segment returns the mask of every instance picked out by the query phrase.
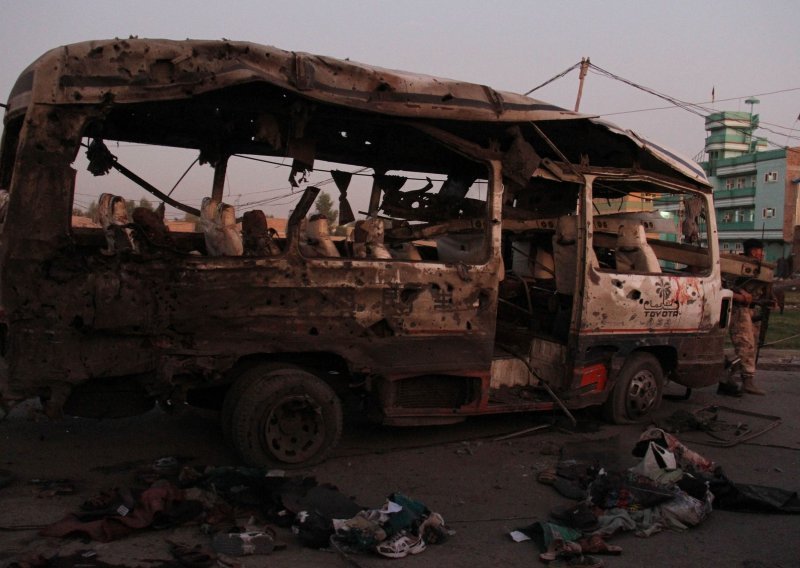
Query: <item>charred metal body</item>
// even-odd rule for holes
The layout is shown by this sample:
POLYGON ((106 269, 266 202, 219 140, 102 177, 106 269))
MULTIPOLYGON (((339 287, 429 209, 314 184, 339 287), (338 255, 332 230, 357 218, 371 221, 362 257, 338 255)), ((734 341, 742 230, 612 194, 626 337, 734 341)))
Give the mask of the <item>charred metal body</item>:
POLYGON ((49 411, 121 414, 147 406, 129 405, 114 412, 108 401, 115 392, 172 402, 216 401, 222 409, 224 431, 247 461, 259 464, 307 464, 325 458, 341 432, 341 396, 354 389, 366 394, 379 419, 388 424, 444 424, 479 414, 550 409, 559 401, 570 408, 605 404, 611 420, 642 420, 659 402, 665 377, 692 388, 714 383, 721 364, 727 298, 720 284, 719 252, 709 187, 700 168, 626 131, 536 100, 490 88, 245 43, 130 39, 89 42, 62 47, 45 54, 23 73, 10 95, 0 156, 0 189, 8 191, 9 204, 2 230, 2 395, 5 400, 42 396, 49 411), (75 163, 83 144, 87 149, 88 170, 95 176, 124 176, 173 207, 199 216, 201 231, 181 234, 162 231, 155 216, 134 214, 132 222, 105 221, 99 229, 82 229, 69 223, 76 191, 75 163), (238 157, 288 158, 291 185, 304 190, 281 237, 262 226, 242 243, 231 206, 222 202, 225 177, 238 157), (146 172, 135 173, 108 149, 111 141, 189 150, 214 168, 213 182, 201 209, 186 205, 150 184, 146 172), (334 239, 324 219, 306 217, 320 190, 303 180, 328 166, 339 190, 343 224, 352 220, 350 178, 369 169, 368 209, 346 237, 334 239))

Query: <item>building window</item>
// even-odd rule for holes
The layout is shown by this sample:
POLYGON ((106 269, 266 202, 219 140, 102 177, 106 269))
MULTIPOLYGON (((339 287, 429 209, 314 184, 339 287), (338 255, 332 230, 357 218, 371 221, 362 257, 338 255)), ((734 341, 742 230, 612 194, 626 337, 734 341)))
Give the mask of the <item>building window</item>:
POLYGON ((736 188, 738 189, 743 188, 745 187, 746 179, 745 177, 740 177, 736 178, 736 188))
POLYGON ((750 178, 750 187, 755 187, 757 182, 757 177, 756 175, 752 175, 750 178))
POLYGON ((766 172, 764 178, 765 182, 776 182, 778 176, 777 172, 766 172))
POLYGON ((766 219, 767 218, 771 218, 775 217, 775 208, 764 208, 762 211, 762 217, 766 219))
POLYGON ((734 178, 729 178, 725 180, 725 188, 726 190, 730 190, 734 189, 734 186, 735 182, 734 178))
POLYGON ((734 209, 727 209, 718 211, 718 222, 721 224, 736 223, 750 223, 754 222, 755 212, 754 208, 738 208, 734 209))

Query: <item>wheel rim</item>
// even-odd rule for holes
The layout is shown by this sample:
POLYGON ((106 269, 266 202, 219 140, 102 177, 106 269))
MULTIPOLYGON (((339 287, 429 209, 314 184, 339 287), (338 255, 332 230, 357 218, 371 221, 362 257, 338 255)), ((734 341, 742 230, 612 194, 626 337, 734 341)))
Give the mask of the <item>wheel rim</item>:
POLYGON ((649 413, 656 403, 658 396, 658 381, 654 373, 646 369, 642 369, 634 375, 629 384, 626 400, 626 411, 629 418, 634 419, 639 418, 649 413))
POLYGON ((263 434, 262 444, 267 452, 274 456, 277 460, 287 463, 298 463, 308 460, 313 457, 322 446, 325 438, 325 428, 321 407, 310 398, 302 395, 285 396, 274 404, 264 418, 261 430, 263 434))

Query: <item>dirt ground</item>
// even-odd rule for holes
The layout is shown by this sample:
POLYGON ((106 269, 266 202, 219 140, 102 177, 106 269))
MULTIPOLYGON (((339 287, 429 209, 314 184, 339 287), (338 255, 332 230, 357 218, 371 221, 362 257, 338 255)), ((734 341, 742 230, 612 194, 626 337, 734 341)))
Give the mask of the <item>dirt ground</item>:
MULTIPOLYGON (((441 513, 457 534, 443 544, 429 547, 424 553, 393 561, 406 566, 540 566, 537 547, 530 542, 513 543, 508 531, 547 518, 551 509, 569 503, 551 488, 536 481, 537 473, 556 462, 552 449, 586 439, 603 440, 618 436, 622 459, 634 463, 630 452, 643 427, 594 425, 591 413, 580 414, 583 432, 570 432, 563 417, 550 415, 524 415, 473 419, 461 425, 435 428, 393 429, 351 424, 335 456, 315 468, 298 472, 332 484, 367 507, 380 507, 389 493, 398 490, 441 513), (545 429, 504 440, 496 438, 538 425, 549 425, 545 429)), ((46 556, 68 556, 76 551, 92 551, 97 554, 72 565, 88 568, 100 561, 113 565, 155 567, 170 559, 165 540, 208 544, 210 539, 193 526, 143 531, 111 543, 40 537, 36 529, 63 517, 102 489, 132 485, 136 468, 163 456, 179 456, 192 465, 238 465, 236 457, 224 446, 215 414, 190 410, 177 416, 155 410, 143 416, 112 421, 77 419, 54 422, 33 420, 25 408, 18 408, 0 426, 0 468, 14 473, 17 481, 0 491, 0 565, 4 566, 35 551, 46 556), (40 497, 33 479, 69 479, 75 484, 75 494, 40 497)), ((664 532, 645 539, 626 534, 612 539, 624 549, 622 556, 604 558, 606 567, 716 566, 779 567, 800 566, 800 515, 768 515, 714 511, 704 524, 685 532, 664 532)), ((800 490, 800 383, 797 371, 761 371, 759 377, 771 394, 766 397, 720 398, 713 388, 694 392, 688 401, 665 401, 655 419, 661 420, 678 409, 691 410, 711 404, 781 416, 782 425, 748 442, 729 448, 690 444, 693 449, 718 462, 734 481, 800 490)), ((278 533, 289 546, 268 556, 241 557, 244 567, 383 566, 392 561, 373 555, 354 555, 349 561, 335 553, 302 548, 288 529, 278 533)))

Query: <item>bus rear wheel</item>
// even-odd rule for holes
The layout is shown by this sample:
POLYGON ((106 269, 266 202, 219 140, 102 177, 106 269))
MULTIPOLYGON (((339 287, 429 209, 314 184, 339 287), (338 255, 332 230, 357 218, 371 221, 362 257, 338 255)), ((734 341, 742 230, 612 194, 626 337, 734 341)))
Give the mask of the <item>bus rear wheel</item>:
POLYGON ((250 379, 250 383, 240 396, 231 420, 231 436, 233 444, 243 459, 250 465, 261 467, 299 468, 322 462, 332 451, 339 442, 342 432, 342 409, 340 400, 331 387, 317 376, 304 371, 289 368, 278 371, 265 369, 265 373, 250 379))
POLYGON ((607 420, 616 424, 624 424, 640 422, 647 420, 653 411, 659 407, 662 397, 664 378, 663 371, 659 362, 651 353, 637 352, 629 356, 621 369, 614 387, 604 405, 604 415, 607 420))

